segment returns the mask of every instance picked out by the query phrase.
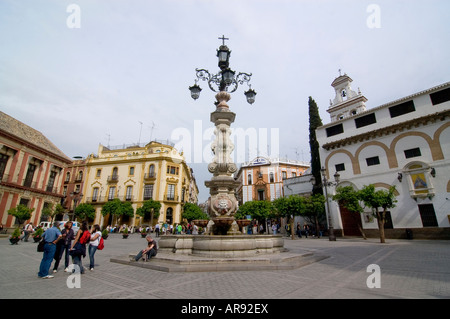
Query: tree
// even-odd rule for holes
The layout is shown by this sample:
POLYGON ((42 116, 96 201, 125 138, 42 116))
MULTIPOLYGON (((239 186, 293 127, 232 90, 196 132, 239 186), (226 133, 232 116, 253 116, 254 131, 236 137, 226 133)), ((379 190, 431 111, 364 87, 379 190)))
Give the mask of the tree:
POLYGON ((152 199, 150 199, 145 201, 141 207, 137 208, 136 213, 137 214, 141 216, 145 219, 150 219, 150 223, 153 227, 153 218, 158 218, 160 214, 161 204, 159 201, 156 201, 152 199))
POLYGON ((375 191, 374 185, 363 186, 365 187, 358 192, 358 196, 365 206, 371 208, 374 216, 377 220, 380 234, 380 242, 385 244, 385 239, 384 226, 386 219, 386 211, 391 208, 394 208, 397 201, 395 197, 395 193, 396 189, 395 186, 391 186, 388 190, 381 190, 375 191))
POLYGON ((341 206, 348 210, 353 218, 355 219, 359 230, 364 239, 367 239, 364 231, 361 224, 361 218, 360 214, 364 211, 360 203, 360 196, 358 191, 354 190, 352 186, 347 186, 341 187, 336 188, 336 194, 331 198, 338 202, 339 206, 341 206))
POLYGON ((209 216, 205 213, 203 211, 198 205, 191 203, 186 202, 188 203, 185 203, 183 208, 182 217, 183 219, 187 219, 190 223, 193 220, 200 219, 198 220, 205 219, 209 219, 209 216))
POLYGON ((131 202, 127 201, 123 202, 122 202, 120 206, 120 210, 119 214, 122 216, 134 217, 134 210, 132 206, 131 202))
POLYGON ((317 236, 319 236, 320 229, 320 225, 325 223, 326 219, 325 206, 325 197, 321 194, 315 194, 304 199, 305 203, 305 210, 303 215, 310 223, 315 225, 317 236))
POLYGON ((22 223, 31 218, 31 215, 34 210, 34 208, 30 208, 25 205, 21 204, 20 204, 15 207, 8 210, 8 215, 12 215, 12 216, 16 217, 17 220, 19 224, 19 228, 22 223))
MULTIPOLYGON (((123 202, 116 198, 116 199, 113 200, 108 202, 104 205, 103 204, 102 210, 101 212, 103 216, 105 216, 109 214, 114 217, 118 218, 120 216, 130 216, 130 217, 134 216, 134 210, 131 203, 129 202, 123 202)), ((117 224, 117 219, 116 222, 117 224)))
POLYGON ((85 203, 81 203, 83 204, 80 204, 75 208, 74 215, 81 220, 85 220, 86 221, 95 219, 95 209, 91 204, 85 203))
POLYGON ((311 172, 314 177, 316 182, 313 186, 313 194, 323 194, 323 190, 321 186, 321 167, 319 151, 319 144, 316 138, 316 129, 323 125, 319 113, 318 108, 316 103, 312 97, 309 97, 308 106, 309 104, 309 140, 311 155, 311 172))
POLYGON ((53 203, 49 203, 47 206, 42 209, 42 215, 51 217, 51 222, 53 223, 55 216, 64 213, 64 207, 60 204, 59 203, 54 207, 53 208, 53 203))
POLYGON ((273 205, 276 211, 278 216, 282 217, 286 217, 290 226, 292 240, 295 238, 294 233, 295 235, 294 224, 294 217, 300 215, 305 212, 305 198, 297 195, 291 195, 288 197, 282 197, 278 198, 273 201, 273 205))
POLYGON ((235 219, 243 219, 250 215, 252 219, 256 219, 260 223, 266 224, 266 219, 274 217, 274 208, 271 202, 262 200, 263 201, 249 201, 240 206, 238 210, 235 214, 235 219))

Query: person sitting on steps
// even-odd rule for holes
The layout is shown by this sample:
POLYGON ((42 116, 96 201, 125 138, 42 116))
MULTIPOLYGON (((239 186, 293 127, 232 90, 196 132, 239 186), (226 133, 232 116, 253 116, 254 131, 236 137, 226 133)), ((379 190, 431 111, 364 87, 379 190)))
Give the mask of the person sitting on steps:
POLYGON ((157 252, 157 244, 155 240, 150 236, 152 235, 148 235, 147 234, 146 239, 148 243, 146 248, 142 250, 135 256, 135 260, 137 261, 142 258, 144 261, 148 261, 151 257, 156 256, 157 252))

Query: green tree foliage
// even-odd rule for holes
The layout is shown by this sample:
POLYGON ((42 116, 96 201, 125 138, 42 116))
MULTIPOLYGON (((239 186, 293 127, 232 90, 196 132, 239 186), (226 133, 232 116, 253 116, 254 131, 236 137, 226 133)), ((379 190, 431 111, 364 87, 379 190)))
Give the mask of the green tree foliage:
POLYGON ((187 219, 190 223, 193 220, 208 220, 209 216, 205 213, 203 211, 198 205, 191 203, 186 202, 188 203, 185 203, 183 208, 182 217, 183 219, 187 219))
POLYGON ((374 216, 377 220, 379 229, 380 237, 380 242, 385 244, 385 239, 384 226, 386 219, 386 211, 391 208, 395 207, 396 200, 395 195, 396 190, 395 186, 391 186, 388 190, 380 190, 376 191, 374 185, 363 186, 365 187, 358 192, 358 196, 365 206, 371 208, 374 216))
POLYGON ((119 214, 123 216, 133 217, 134 215, 134 210, 132 206, 131 202, 127 201, 123 202, 122 202, 120 206, 120 210, 119 214))
POLYGON ((153 219, 156 218, 156 219, 160 216, 161 203, 152 199, 150 199, 145 201, 141 207, 137 208, 136 213, 137 214, 141 216, 145 219, 149 219, 152 221, 150 222, 153 226, 153 219))
POLYGON ((281 197, 274 200, 273 203, 277 216, 282 217, 286 217, 290 225, 291 235, 293 239, 295 232, 294 227, 294 217, 303 214, 305 211, 306 206, 305 202, 305 198, 297 195, 291 195, 288 197, 281 197))
POLYGON ((53 222, 56 215, 63 214, 64 212, 64 207, 60 204, 58 203, 55 207, 53 203, 51 203, 46 206, 46 207, 42 209, 42 215, 51 217, 51 221, 53 222))
POLYGON ((309 97, 308 106, 309 104, 309 140, 311 155, 311 172, 315 179, 316 183, 313 187, 313 194, 324 194, 321 185, 320 187, 321 175, 321 168, 319 150, 319 144, 316 138, 316 129, 323 125, 319 113, 318 107, 316 103, 312 97, 309 97))
POLYGON ((95 219, 95 209, 91 204, 85 203, 81 203, 83 204, 79 204, 75 209, 74 214, 78 219, 82 220, 86 220, 86 221, 95 219))
POLYGON ((116 198, 116 199, 113 200, 108 202, 104 205, 103 204, 102 210, 101 212, 103 216, 110 214, 117 219, 121 216, 127 216, 131 217, 134 216, 134 210, 131 203, 126 201, 127 202, 123 202, 116 198))
POLYGON ((305 204, 305 209, 303 215, 311 224, 315 224, 317 233, 318 235, 320 230, 320 225, 324 225, 326 221, 325 206, 325 197, 321 194, 316 194, 311 196, 304 198, 305 204))
POLYGON ((15 207, 8 210, 8 215, 10 215, 14 216, 17 220, 20 226, 22 223, 31 218, 31 215, 34 210, 34 208, 30 208, 25 205, 21 204, 20 204, 15 207))
POLYGON ((271 202, 267 201, 249 201, 240 206, 238 210, 235 215, 235 219, 242 219, 246 218, 246 216, 250 215, 252 219, 256 219, 260 222, 265 221, 265 219, 274 217, 273 212, 274 208, 271 202))

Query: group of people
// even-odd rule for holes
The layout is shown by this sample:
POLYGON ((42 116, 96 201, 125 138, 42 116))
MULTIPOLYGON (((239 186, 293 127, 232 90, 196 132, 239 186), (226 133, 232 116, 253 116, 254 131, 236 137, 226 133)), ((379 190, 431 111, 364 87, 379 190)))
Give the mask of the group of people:
POLYGON ((319 234, 316 233, 316 231, 315 227, 313 227, 307 224, 304 224, 303 227, 299 224, 301 223, 297 223, 296 232, 297 236, 302 239, 302 235, 306 237, 304 238, 308 238, 308 235, 312 235, 312 237, 314 237, 318 236, 319 238, 322 237, 322 232, 323 231, 319 230, 319 234))
POLYGON ((199 229, 197 228, 199 227, 192 223, 182 224, 177 224, 174 226, 171 224, 163 223, 165 224, 160 225, 157 223, 154 228, 155 233, 157 238, 161 234, 165 235, 169 234, 198 234, 199 229))
POLYGON ((94 256, 100 242, 101 234, 99 225, 94 225, 90 233, 86 222, 81 223, 81 226, 75 235, 72 226, 72 222, 69 221, 64 224, 64 230, 59 229, 59 222, 54 222, 52 227, 47 229, 42 236, 45 242, 43 256, 40 265, 38 275, 41 278, 47 279, 55 277, 49 274, 52 261, 55 260, 53 269, 53 273, 57 273, 61 259, 65 253, 64 260, 65 272, 73 272, 78 271, 84 274, 84 268, 81 259, 86 257, 86 247, 89 242, 88 253, 90 261, 89 268, 92 272, 94 270, 95 262, 94 256), (71 271, 69 268, 69 261, 71 255, 72 261, 75 266, 71 271))
POLYGON ((257 223, 259 222, 255 219, 253 219, 251 223, 247 227, 247 234, 263 234, 264 232, 264 227, 262 223, 257 223))

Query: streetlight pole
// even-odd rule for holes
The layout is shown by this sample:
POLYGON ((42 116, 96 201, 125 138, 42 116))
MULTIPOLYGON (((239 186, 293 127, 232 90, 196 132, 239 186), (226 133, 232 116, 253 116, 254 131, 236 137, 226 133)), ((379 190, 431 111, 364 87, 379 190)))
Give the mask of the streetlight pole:
MULTIPOLYGON (((322 184, 325 190, 325 194, 327 215, 329 232, 329 241, 336 241, 336 237, 334 233, 334 229, 332 219, 329 202, 328 195, 328 190, 327 190, 329 185, 334 185, 334 183, 332 182, 328 182, 326 175, 326 170, 323 166, 321 170, 323 179, 322 184)), ((336 171, 335 177, 336 179, 336 173, 338 177, 339 175, 336 171)))
MULTIPOLYGON (((251 74, 239 72, 236 76, 236 72, 231 70, 229 66, 230 50, 224 43, 228 38, 221 36, 222 44, 217 51, 218 63, 220 70, 217 74, 211 74, 207 69, 196 69, 196 74, 197 78, 194 85, 190 87, 191 97, 195 100, 199 98, 202 89, 197 84, 198 80, 207 81, 209 87, 213 92, 217 92, 215 105, 216 109, 211 114, 210 120, 215 124, 215 140, 211 145, 212 151, 214 155, 212 162, 208 164, 208 171, 214 175, 211 180, 205 182, 205 186, 210 189, 210 195, 208 211, 214 224, 214 229, 222 228, 220 232, 230 227, 232 229, 226 233, 233 234, 240 231, 234 219, 234 215, 238 207, 238 202, 236 196, 235 191, 240 183, 234 179, 233 174, 237 171, 237 167, 230 156, 234 146, 230 138, 231 132, 230 125, 235 121, 235 114, 230 109, 227 103, 231 98, 230 94, 237 90, 238 86, 249 82, 251 78, 251 74)), ((250 88, 244 93, 249 104, 254 103, 256 92, 250 88)))
MULTIPOLYGON (((334 229, 332 219, 328 197, 328 186, 334 186, 338 184, 340 180, 340 176, 337 172, 334 174, 335 182, 331 182, 327 180, 326 174, 326 170, 323 166, 321 169, 322 179, 322 183, 317 186, 321 186, 325 189, 326 211, 327 218, 329 237, 329 241, 336 241, 336 237, 334 233, 334 229)), ((316 185, 316 181, 313 175, 310 181, 312 185, 316 185)))

